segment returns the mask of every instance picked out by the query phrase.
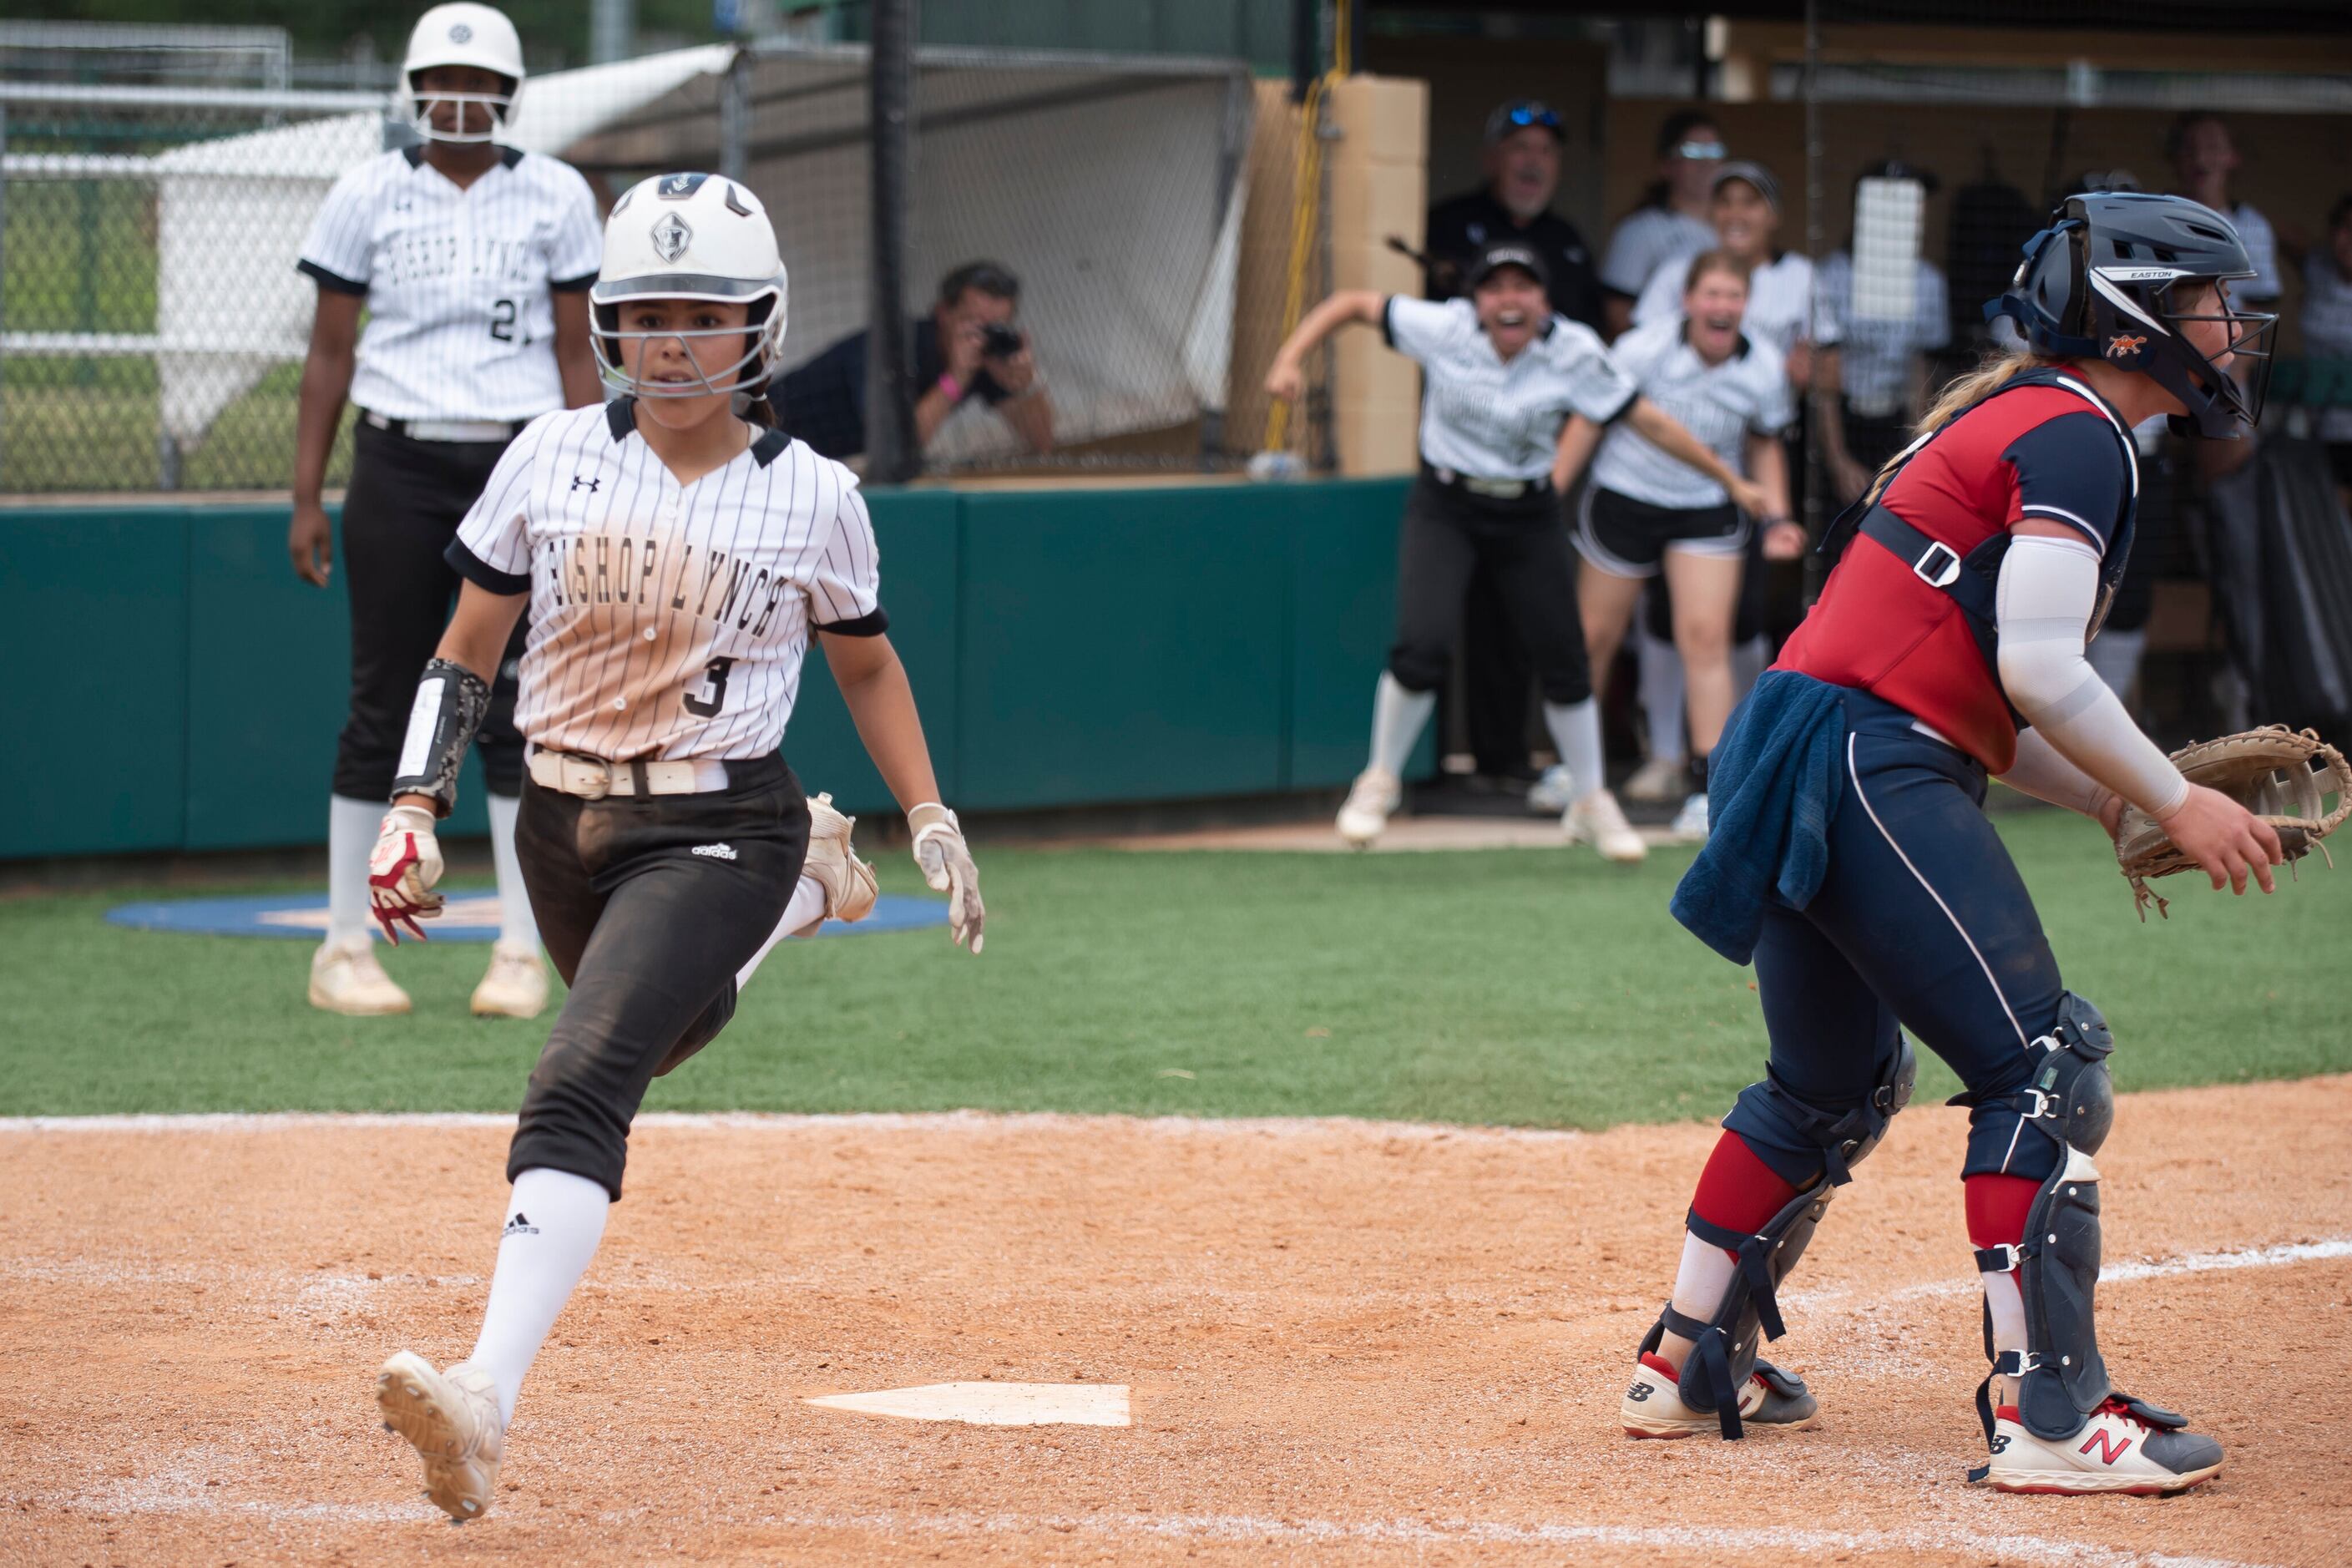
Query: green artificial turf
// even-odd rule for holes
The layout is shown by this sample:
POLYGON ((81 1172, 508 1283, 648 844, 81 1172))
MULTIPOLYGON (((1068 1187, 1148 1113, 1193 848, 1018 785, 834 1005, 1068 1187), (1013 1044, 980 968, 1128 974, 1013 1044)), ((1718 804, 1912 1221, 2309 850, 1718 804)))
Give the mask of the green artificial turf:
MULTIPOLYGON (((1324 1114, 1595 1128, 1627 1121, 1715 1116, 1760 1067, 1764 1041, 1748 972, 1718 960, 1670 921, 1664 902, 1689 851, 1664 851, 1635 870, 1607 866, 1582 850, 1372 856, 992 848, 979 851, 991 912, 986 956, 973 961, 937 930, 791 943, 768 963, 723 1038, 650 1095, 650 1109, 823 1110, 989 1109, 1221 1115, 1324 1114)), ((488 952, 478 945, 404 946, 388 963, 418 1003, 409 1018, 352 1021, 314 1012, 303 1001, 307 944, 127 931, 103 924, 103 910, 158 889, 0 901, 0 1114, 280 1109, 510 1110, 548 1024, 473 1021, 464 1005, 488 952)), ((2120 1039, 2116 1073, 2126 1089, 2352 1069, 2338 954, 2352 933, 2352 875, 2313 864, 2275 899, 2231 900, 2175 879, 2173 918, 2141 925, 2098 831, 2052 811, 2005 813, 2002 826, 2036 894, 2070 984, 2106 1010, 2120 1039)), ((901 852, 883 862, 886 891, 919 890, 901 852)), ((1956 1087, 1938 1064, 1922 1083, 1923 1097, 1956 1087)))

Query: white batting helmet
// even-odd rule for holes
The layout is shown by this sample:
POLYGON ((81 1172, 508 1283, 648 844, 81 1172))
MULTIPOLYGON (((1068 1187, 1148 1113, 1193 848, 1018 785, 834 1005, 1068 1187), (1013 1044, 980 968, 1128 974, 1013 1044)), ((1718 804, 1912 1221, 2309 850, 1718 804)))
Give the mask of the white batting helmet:
POLYGON ((619 198, 607 221, 602 266, 590 295, 594 323, 592 340, 601 373, 607 384, 636 396, 676 397, 761 390, 779 369, 787 313, 787 278, 772 226, 759 198, 725 177, 698 173, 673 173, 642 181, 619 198), (627 373, 621 352, 625 341, 741 335, 748 330, 751 339, 735 363, 692 384, 646 384, 627 373), (629 300, 649 299, 743 302, 749 306, 749 329, 630 331, 621 327, 622 306, 629 300))
POLYGON ((520 95, 525 74, 520 40, 512 22, 498 9, 468 0, 459 0, 427 10, 414 27, 403 68, 403 85, 409 97, 412 128, 425 140, 457 142, 483 142, 497 139, 520 95), (507 79, 504 93, 422 93, 415 79, 419 72, 437 67, 470 67, 488 71, 507 79), (446 102, 457 106, 455 130, 438 130, 431 123, 434 105, 446 102))

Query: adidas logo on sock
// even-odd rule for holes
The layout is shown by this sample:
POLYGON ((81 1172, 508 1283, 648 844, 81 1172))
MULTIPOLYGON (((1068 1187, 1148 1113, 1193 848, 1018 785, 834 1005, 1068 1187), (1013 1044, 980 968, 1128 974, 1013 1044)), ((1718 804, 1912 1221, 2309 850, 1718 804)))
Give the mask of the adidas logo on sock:
POLYGON ((734 861, 738 858, 737 853, 729 844, 718 844, 694 847, 691 852, 697 856, 734 861))
POLYGON ((501 1237, 519 1235, 539 1235, 539 1228, 529 1222, 526 1215, 519 1211, 508 1220, 501 1237))

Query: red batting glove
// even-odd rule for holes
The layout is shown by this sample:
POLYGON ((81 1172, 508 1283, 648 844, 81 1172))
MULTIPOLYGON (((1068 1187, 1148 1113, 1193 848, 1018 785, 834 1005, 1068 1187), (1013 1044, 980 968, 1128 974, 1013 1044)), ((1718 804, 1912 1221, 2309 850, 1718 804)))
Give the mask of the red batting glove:
POLYGON ((430 815, 417 806, 395 806, 383 821, 379 837, 371 856, 369 879, 372 910, 391 942, 397 946, 403 923, 418 941, 426 940, 417 920, 438 915, 444 905, 443 896, 433 890, 445 868, 430 815))

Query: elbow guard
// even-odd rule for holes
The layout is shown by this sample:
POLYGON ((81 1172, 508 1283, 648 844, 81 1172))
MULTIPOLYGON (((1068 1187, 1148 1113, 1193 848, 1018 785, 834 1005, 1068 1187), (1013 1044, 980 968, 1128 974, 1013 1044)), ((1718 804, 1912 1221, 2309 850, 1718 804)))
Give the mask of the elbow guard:
POLYGON ((489 685, 470 670, 438 657, 428 662, 419 682, 394 779, 393 796, 416 793, 433 798, 436 817, 446 817, 455 805, 458 768, 487 713, 491 695, 489 685))

